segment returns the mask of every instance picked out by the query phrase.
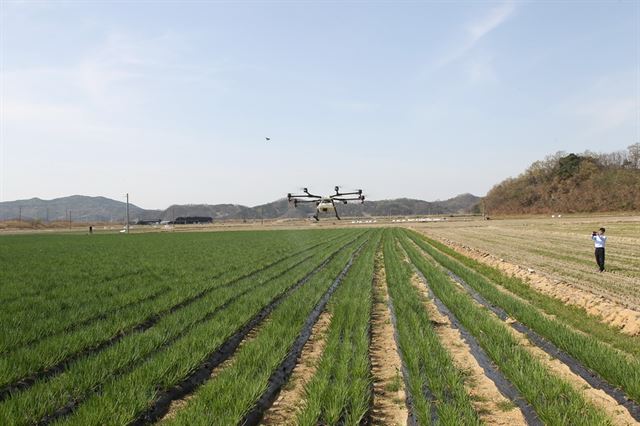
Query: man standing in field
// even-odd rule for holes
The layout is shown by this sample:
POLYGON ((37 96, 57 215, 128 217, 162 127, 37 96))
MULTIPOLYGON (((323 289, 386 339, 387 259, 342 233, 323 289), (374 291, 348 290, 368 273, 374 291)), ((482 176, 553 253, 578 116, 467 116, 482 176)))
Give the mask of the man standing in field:
POLYGON ((594 231, 592 233, 592 239, 595 243, 595 256, 600 272, 604 272, 605 268, 605 246, 607 238, 604 234, 606 229, 601 227, 598 232, 594 231))

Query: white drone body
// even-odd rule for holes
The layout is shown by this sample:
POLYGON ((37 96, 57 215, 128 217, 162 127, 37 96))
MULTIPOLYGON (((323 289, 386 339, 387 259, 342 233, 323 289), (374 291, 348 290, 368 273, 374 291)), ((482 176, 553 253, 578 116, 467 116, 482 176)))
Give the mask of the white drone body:
POLYGON ((359 201, 364 204, 365 197, 362 193, 361 189, 351 192, 340 193, 340 189, 337 185, 334 189, 336 193, 329 196, 320 196, 309 193, 308 188, 303 188, 304 194, 297 195, 287 194, 288 201, 294 205, 294 207, 301 203, 315 203, 316 207, 316 212, 313 217, 317 221, 319 221, 319 213, 324 213, 333 212, 338 220, 340 220, 336 207, 336 202, 346 204, 350 201, 359 201))
POLYGON ((336 209, 332 199, 329 197, 325 197, 320 200, 320 201, 317 205, 316 211, 320 212, 324 212, 324 213, 337 210, 336 209))

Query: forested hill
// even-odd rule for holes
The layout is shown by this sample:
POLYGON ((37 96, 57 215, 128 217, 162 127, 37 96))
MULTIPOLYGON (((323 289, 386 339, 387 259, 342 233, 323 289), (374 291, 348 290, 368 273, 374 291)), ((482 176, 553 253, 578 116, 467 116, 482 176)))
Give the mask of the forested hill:
MULTIPOLYGON (((633 144, 628 150, 605 154, 596 154, 589 152, 581 154, 558 153, 548 157, 544 160, 533 163, 526 171, 516 178, 509 178, 495 186, 484 198, 484 207, 488 215, 509 214, 552 213, 625 211, 640 210, 640 144, 633 144)), ((481 211, 482 202, 476 208, 481 211)))

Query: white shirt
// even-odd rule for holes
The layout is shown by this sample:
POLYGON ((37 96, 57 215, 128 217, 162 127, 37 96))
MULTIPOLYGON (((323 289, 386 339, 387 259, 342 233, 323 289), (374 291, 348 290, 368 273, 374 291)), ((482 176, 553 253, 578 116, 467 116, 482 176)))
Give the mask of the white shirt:
POLYGON ((600 235, 594 235, 596 236, 592 236, 592 240, 596 241, 595 242, 595 248, 604 248, 606 243, 607 237, 608 236, 600 235))

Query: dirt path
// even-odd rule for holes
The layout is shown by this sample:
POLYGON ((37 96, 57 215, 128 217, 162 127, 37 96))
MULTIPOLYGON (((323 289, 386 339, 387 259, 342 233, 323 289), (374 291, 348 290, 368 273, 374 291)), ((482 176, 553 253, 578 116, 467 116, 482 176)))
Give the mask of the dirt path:
POLYGON ((328 311, 324 311, 320 316, 312 329, 311 336, 304 346, 299 361, 295 367, 289 380, 280 392, 277 399, 265 413, 260 425, 294 425, 296 422, 296 415, 298 410, 302 405, 305 394, 305 386, 314 376, 319 362, 325 349, 327 332, 331 323, 331 315, 328 311))
POLYGON ((549 278, 538 272, 506 261, 483 251, 444 238, 440 241, 460 253, 475 260, 498 269, 506 273, 517 277, 528 283, 531 287, 540 292, 560 300, 565 303, 583 308, 590 314, 601 318, 603 322, 619 329, 623 333, 633 336, 640 336, 640 312, 633 310, 603 296, 594 294, 582 289, 577 288, 567 283, 549 278))
POLYGON ((387 288, 385 271, 381 251, 375 258, 375 270, 373 294, 373 303, 371 327, 371 338, 370 355, 372 367, 373 389, 372 425, 407 425, 408 411, 406 405, 406 397, 401 370, 401 362, 394 337, 394 332, 388 305, 389 298, 387 288))
POLYGON ((423 303, 426 309, 441 343, 447 350, 451 356, 456 367, 466 373, 465 386, 471 398, 474 407, 480 419, 488 425, 502 425, 506 426, 527 424, 520 409, 500 392, 493 381, 487 377, 458 330, 452 326, 448 318, 440 313, 435 304, 428 296, 427 290, 418 276, 414 274, 411 282, 423 297, 423 303))

